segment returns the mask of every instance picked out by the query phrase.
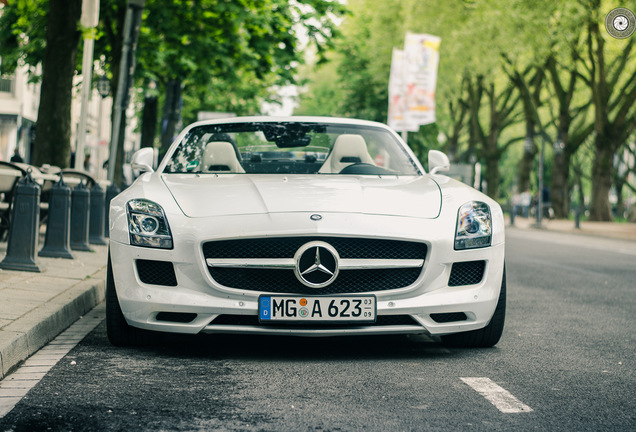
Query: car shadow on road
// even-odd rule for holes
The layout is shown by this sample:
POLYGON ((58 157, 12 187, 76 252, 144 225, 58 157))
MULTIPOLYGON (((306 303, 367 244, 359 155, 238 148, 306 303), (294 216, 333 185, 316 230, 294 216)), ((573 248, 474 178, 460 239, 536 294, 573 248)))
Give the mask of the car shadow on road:
MULTIPOLYGON (((251 335, 189 335, 149 333, 141 346, 126 348, 112 348, 131 350, 159 356, 212 358, 217 359, 231 359, 281 361, 302 360, 340 361, 350 359, 384 360, 389 359, 455 358, 467 355, 467 350, 446 347, 437 340, 425 335, 392 335, 370 336, 310 337, 251 335)), ((104 343, 109 344, 107 339, 104 333, 104 343)))

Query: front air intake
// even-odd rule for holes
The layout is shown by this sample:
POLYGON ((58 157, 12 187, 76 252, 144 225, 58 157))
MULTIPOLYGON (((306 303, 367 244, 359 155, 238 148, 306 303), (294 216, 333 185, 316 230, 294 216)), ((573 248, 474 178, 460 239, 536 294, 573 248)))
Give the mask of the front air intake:
POLYGON ((438 323, 446 323, 459 321, 463 321, 467 320, 466 314, 462 312, 455 312, 453 313, 436 313, 430 315, 431 319, 438 323))
POLYGON ((177 286, 177 282, 173 264, 168 261, 142 260, 137 260, 136 263, 138 276, 141 281, 146 284, 168 286, 177 286))
POLYGON ((480 261, 458 262, 453 264, 448 285, 451 286, 457 286, 472 285, 480 283, 483 278, 485 267, 485 261, 481 260, 480 261))
POLYGON ((181 323, 189 323, 193 321, 198 315, 194 313, 186 313, 164 312, 159 312, 156 317, 156 321, 172 322, 181 323))

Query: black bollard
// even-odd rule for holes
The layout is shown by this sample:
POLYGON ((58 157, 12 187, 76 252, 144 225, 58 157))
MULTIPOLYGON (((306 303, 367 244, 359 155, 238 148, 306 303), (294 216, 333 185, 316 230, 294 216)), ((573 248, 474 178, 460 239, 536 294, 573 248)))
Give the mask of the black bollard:
POLYGON ((89 229, 90 194, 83 181, 73 189, 71 196, 71 222, 70 245, 72 250, 85 251, 92 251, 88 243, 89 229))
POLYGON ((106 190, 105 204, 104 213, 104 236, 109 239, 109 219, 110 203, 112 199, 120 193, 119 189, 115 183, 111 183, 106 190))
POLYGON ((94 185, 90 190, 90 207, 89 230, 89 244, 106 245, 107 243, 103 236, 104 232, 104 215, 105 195, 104 191, 96 181, 94 185))
POLYGON ((44 268, 38 261, 35 254, 38 244, 39 237, 40 189, 39 185, 32 179, 30 170, 28 170, 27 175, 16 184, 13 200, 8 238, 7 252, 5 258, 0 264, 1 269, 22 271, 41 272, 44 268))
POLYGON ((74 259, 70 249, 71 198, 71 188, 64 183, 62 175, 60 173, 60 180, 50 189, 49 208, 45 241, 43 249, 39 252, 39 256, 57 258, 74 259))

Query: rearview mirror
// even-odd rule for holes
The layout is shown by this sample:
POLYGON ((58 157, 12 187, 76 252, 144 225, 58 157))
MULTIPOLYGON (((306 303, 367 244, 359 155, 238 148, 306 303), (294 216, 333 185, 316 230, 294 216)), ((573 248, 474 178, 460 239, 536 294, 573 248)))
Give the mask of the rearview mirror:
POLYGON ((447 155, 440 151, 434 150, 430 150, 428 154, 429 173, 432 174, 443 171, 448 171, 450 168, 450 161, 447 155))
POLYGON ((131 162, 131 166, 133 170, 138 170, 142 172, 153 172, 154 170, 152 167, 154 159, 154 149, 150 147, 140 149, 133 154, 131 162))

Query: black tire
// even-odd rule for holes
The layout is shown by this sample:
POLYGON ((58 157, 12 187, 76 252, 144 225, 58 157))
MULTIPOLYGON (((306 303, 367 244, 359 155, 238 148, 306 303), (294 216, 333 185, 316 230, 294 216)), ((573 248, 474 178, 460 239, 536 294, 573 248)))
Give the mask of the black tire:
POLYGON ((502 283, 499 298, 493 315, 488 325, 481 329, 465 332, 446 335, 441 337, 442 343, 447 346, 453 347, 470 348, 485 348, 492 347, 498 343, 503 332, 506 312, 506 272, 504 268, 502 283))
POLYGON ((143 330, 128 325, 123 314, 117 297, 111 263, 110 253, 109 251, 107 267, 106 294, 106 318, 107 336, 112 345, 123 347, 124 346, 133 346, 140 345, 143 335, 143 330))

